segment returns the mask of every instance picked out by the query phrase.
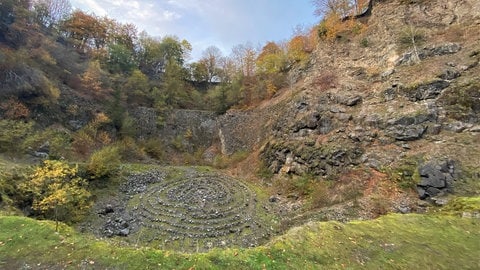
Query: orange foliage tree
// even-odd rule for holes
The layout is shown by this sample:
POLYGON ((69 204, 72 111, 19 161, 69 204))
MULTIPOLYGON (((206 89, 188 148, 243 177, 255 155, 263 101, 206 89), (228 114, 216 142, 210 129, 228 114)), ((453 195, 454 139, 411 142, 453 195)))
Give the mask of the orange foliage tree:
POLYGON ((26 119, 30 116, 30 111, 22 102, 18 101, 18 99, 14 97, 12 97, 7 100, 1 103, 0 104, 0 108, 5 111, 4 112, 4 116, 6 119, 15 120, 26 119))

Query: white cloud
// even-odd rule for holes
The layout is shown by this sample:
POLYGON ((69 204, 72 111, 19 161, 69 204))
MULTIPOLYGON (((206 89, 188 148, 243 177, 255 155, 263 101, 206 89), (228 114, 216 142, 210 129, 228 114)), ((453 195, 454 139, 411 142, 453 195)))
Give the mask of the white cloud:
POLYGON ((102 16, 107 15, 107 14, 106 10, 99 5, 95 0, 84 0, 85 3, 84 4, 97 15, 102 16))
POLYGON ((161 13, 160 20, 165 21, 172 21, 178 19, 180 19, 182 16, 179 14, 173 11, 166 10, 161 13))

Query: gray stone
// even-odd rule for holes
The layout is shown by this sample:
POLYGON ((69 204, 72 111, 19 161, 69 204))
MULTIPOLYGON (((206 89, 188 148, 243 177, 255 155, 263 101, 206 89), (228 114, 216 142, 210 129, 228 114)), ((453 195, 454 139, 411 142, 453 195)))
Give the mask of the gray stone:
POLYGON ((431 201, 433 201, 435 205, 439 206, 443 206, 447 205, 450 200, 448 199, 450 198, 444 197, 438 197, 440 198, 435 197, 431 199, 433 200, 431 201))
POLYGON ((333 121, 329 118, 321 118, 318 123, 318 127, 317 128, 321 134, 326 134, 333 130, 334 128, 333 121))
POLYGON ((436 196, 440 194, 441 194, 441 190, 437 188, 433 187, 428 187, 425 192, 430 196, 436 196))
POLYGON ((420 139, 423 135, 426 130, 426 127, 421 125, 415 125, 407 126, 401 125, 398 125, 390 127, 386 130, 386 134, 400 141, 411 141, 420 139))
POLYGON ((390 101, 396 98, 397 94, 397 88, 393 87, 387 89, 383 92, 384 100, 386 101, 390 101))
POLYGON ((41 152, 35 151, 33 152, 33 156, 39 158, 44 159, 48 159, 49 155, 49 154, 45 152, 41 152))
POLYGON ((425 84, 420 85, 414 88, 412 88, 407 91, 405 91, 406 96, 412 101, 418 101, 422 100, 433 99, 440 95, 442 91, 450 85, 449 81, 443 80, 437 80, 432 82, 425 84))
POLYGON ((276 196, 272 195, 271 197, 270 195, 269 202, 274 203, 279 201, 279 198, 276 196))
POLYGON ((461 46, 456 43, 446 43, 435 46, 430 47, 426 47, 422 49, 417 51, 417 54, 413 51, 408 52, 404 54, 396 61, 396 65, 406 65, 414 63, 427 58, 435 56, 439 56, 449 54, 455 54, 461 50, 461 46))
POLYGON ((441 132, 442 126, 443 125, 438 124, 435 124, 428 126, 427 131, 427 133, 433 135, 437 135, 441 132))
POLYGON ((385 71, 381 74, 381 78, 383 79, 386 79, 391 76, 391 75, 395 73, 395 69, 389 69, 385 71))
POLYGON ((459 122, 461 121, 457 121, 455 122, 449 123, 445 125, 445 129, 451 131, 455 132, 460 133, 467 129, 468 128, 472 127, 472 125, 467 123, 459 122))
POLYGON ((69 122, 68 120, 68 125, 75 131, 76 131, 82 128, 85 124, 83 121, 77 120, 70 120, 69 122))
POLYGON ((121 236, 128 236, 130 232, 131 231, 127 228, 126 228, 119 230, 119 231, 118 235, 121 236))
POLYGON ((475 125, 477 126, 472 126, 472 127, 468 129, 468 131, 477 133, 480 132, 480 125, 475 125))
POLYGON ((358 95, 354 96, 349 96, 339 97, 338 100, 340 104, 347 106, 354 106, 358 104, 358 103, 362 101, 362 97, 358 95))
POLYGON ((417 185, 417 191, 420 199, 424 199, 428 197, 441 196, 447 192, 451 192, 453 183, 456 178, 454 162, 451 160, 433 160, 419 167, 420 181, 417 185))
POLYGON ((457 71, 452 69, 447 69, 443 71, 443 73, 438 76, 440 78, 444 80, 452 80, 457 78, 461 76, 460 72, 457 71))
POLYGON ((456 43, 444 43, 446 44, 439 45, 429 49, 429 53, 428 56, 432 56, 430 55, 437 56, 449 54, 453 54, 458 52, 462 49, 461 45, 460 45, 456 43))

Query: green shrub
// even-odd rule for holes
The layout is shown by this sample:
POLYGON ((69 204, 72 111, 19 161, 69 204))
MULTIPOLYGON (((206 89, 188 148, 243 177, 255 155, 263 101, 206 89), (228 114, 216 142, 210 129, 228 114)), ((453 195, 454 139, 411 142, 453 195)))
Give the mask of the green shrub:
POLYGON ((151 138, 141 143, 141 145, 144 150, 149 156, 158 160, 160 160, 164 158, 164 152, 165 154, 163 143, 159 138, 151 138))
POLYGON ((416 187, 420 180, 420 176, 418 170, 418 164, 422 161, 422 157, 411 157, 401 161, 401 163, 394 167, 386 169, 385 171, 389 176, 389 178, 396 182, 399 187, 403 189, 412 189, 416 187))
POLYGON ((145 154, 144 148, 141 144, 139 145, 133 138, 129 137, 125 137, 121 139, 123 140, 118 141, 114 144, 119 150, 120 156, 128 161, 136 161, 144 159, 146 156, 146 152, 145 154))
POLYGON ((116 146, 107 146, 93 153, 90 158, 87 167, 87 171, 93 179, 98 179, 108 177, 116 173, 120 165, 121 161, 119 148, 116 146))
POLYGON ((52 128, 48 128, 42 131, 32 133, 27 136, 23 144, 24 149, 38 149, 42 145, 48 142, 49 148, 49 158, 52 159, 68 158, 71 153, 71 135, 66 131, 52 128))
POLYGON ((28 195, 21 191, 18 187, 26 182, 27 177, 32 171, 31 167, 23 167, 14 165, 14 167, 10 166, 0 166, 0 209, 3 210, 14 211, 18 211, 18 208, 22 208, 29 204, 30 198, 29 200, 28 195))
POLYGON ((365 48, 369 46, 369 41, 366 37, 364 38, 360 41, 360 45, 365 48))
POLYGON ((219 168, 221 169, 226 168, 243 160, 249 155, 249 152, 245 151, 238 151, 229 156, 225 156, 221 155, 215 157, 213 164, 214 168, 219 168))
POLYGON ((11 120, 0 120, 0 153, 19 154, 24 152, 24 150, 21 146, 26 137, 32 130, 33 126, 33 122, 27 122, 11 120))

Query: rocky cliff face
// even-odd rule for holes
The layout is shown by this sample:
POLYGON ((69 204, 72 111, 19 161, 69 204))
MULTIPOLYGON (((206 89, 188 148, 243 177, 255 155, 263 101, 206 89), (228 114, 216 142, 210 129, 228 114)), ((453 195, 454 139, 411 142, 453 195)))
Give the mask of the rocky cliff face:
MULTIPOLYGON (((317 175, 327 177, 339 174, 353 167, 366 166, 379 170, 394 169, 415 157, 417 169, 430 164, 442 164, 443 160, 455 168, 480 168, 480 159, 474 153, 480 152, 480 29, 480 2, 473 0, 455 1, 376 1, 370 16, 362 18, 365 28, 358 34, 347 33, 339 35, 338 40, 321 42, 313 55, 309 67, 291 89, 284 89, 278 96, 256 108, 248 110, 232 110, 220 117, 197 112, 175 112, 161 133, 166 139, 189 133, 193 145, 198 143, 206 147, 212 144, 218 144, 224 156, 240 151, 260 152, 260 159, 273 174, 317 175), (414 34, 419 41, 406 44, 404 40, 414 34)), ((452 190, 453 182, 449 180, 440 186, 423 181, 419 184, 419 196, 434 196, 440 192, 431 188, 452 190)), ((443 165, 442 169, 430 171, 427 175, 440 175, 446 173, 443 165)), ((455 171, 450 177, 462 178, 455 171)))

